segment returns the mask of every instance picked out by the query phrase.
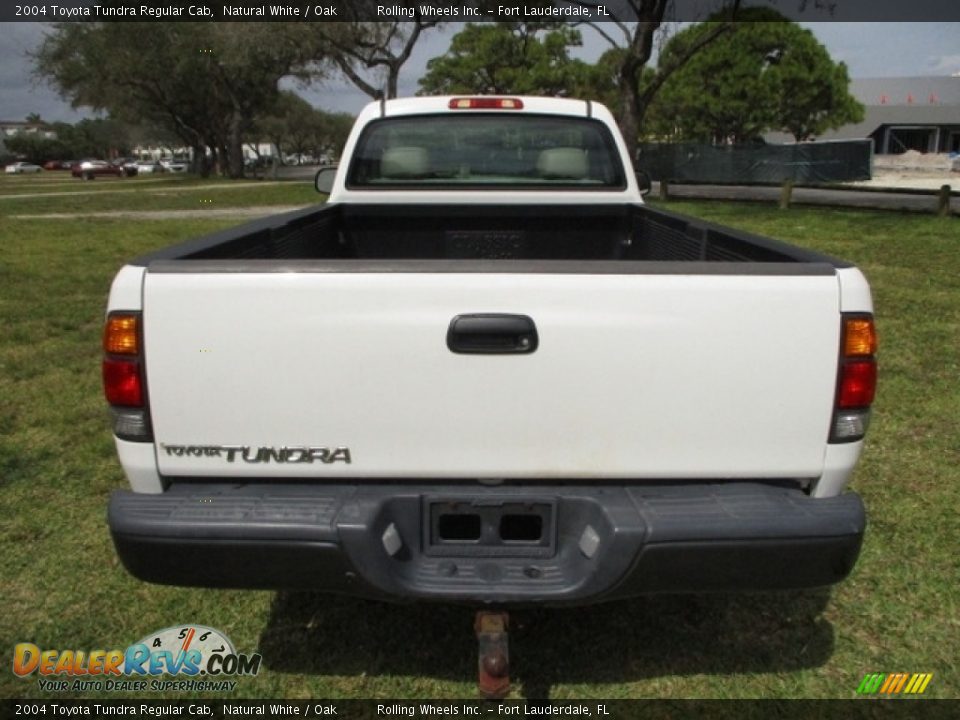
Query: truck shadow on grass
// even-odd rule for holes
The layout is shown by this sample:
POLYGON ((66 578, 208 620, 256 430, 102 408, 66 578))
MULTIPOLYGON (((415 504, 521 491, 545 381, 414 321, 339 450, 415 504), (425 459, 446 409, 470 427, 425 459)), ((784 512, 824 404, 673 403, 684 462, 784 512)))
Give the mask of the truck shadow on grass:
MULTIPOLYGON (((664 676, 704 674, 779 673, 820 666, 830 658, 834 645, 834 628, 822 615, 831 595, 827 589, 797 593, 771 593, 740 595, 655 596, 573 609, 523 609, 510 611, 511 672, 514 685, 526 698, 547 698, 552 686, 560 684, 622 683, 664 676)), ((477 647, 473 631, 474 611, 471 607, 429 604, 396 605, 309 593, 278 593, 267 626, 259 638, 265 665, 275 671, 318 675, 419 676, 470 683, 476 677, 477 647)))

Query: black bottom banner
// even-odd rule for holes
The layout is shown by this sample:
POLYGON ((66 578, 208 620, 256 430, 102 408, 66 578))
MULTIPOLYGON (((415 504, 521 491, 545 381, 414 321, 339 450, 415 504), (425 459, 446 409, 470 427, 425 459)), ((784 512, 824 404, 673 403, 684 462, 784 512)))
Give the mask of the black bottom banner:
POLYGON ((291 702, 283 700, 118 700, 3 700, 0 704, 0 719, 109 718, 121 717, 136 720, 163 718, 246 718, 250 717, 335 718, 358 720, 373 718, 388 720, 435 718, 468 718, 532 720, 536 718, 592 718, 599 720, 706 718, 828 720, 856 720, 860 718, 954 718, 960 716, 960 702, 952 700, 924 700, 920 698, 908 700, 613 700, 493 700, 316 700, 291 702))

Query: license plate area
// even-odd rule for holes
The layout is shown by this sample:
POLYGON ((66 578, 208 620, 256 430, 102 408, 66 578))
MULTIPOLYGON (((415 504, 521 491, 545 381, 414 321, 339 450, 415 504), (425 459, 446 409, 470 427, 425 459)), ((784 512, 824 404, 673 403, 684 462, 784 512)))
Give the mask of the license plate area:
POLYGON ((554 555, 556 543, 556 501, 551 499, 526 499, 506 498, 488 499, 426 497, 423 503, 423 547, 426 555, 472 557, 550 557, 554 555))

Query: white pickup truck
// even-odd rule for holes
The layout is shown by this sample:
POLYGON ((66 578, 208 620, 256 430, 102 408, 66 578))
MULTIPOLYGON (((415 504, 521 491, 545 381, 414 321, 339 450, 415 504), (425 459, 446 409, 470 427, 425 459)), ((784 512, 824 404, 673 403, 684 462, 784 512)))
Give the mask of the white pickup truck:
POLYGON ((132 575, 151 582, 212 587, 313 589, 371 597, 507 604, 577 604, 652 592, 797 588, 832 584, 848 575, 859 553, 866 517, 859 496, 845 489, 862 449, 876 383, 876 343, 868 283, 852 264, 783 243, 646 207, 622 139, 608 109, 587 101, 542 98, 434 97, 375 102, 362 111, 348 140, 326 204, 249 223, 130 261, 114 279, 105 323, 103 375, 120 460, 132 488, 112 493, 108 520, 118 554, 132 575))

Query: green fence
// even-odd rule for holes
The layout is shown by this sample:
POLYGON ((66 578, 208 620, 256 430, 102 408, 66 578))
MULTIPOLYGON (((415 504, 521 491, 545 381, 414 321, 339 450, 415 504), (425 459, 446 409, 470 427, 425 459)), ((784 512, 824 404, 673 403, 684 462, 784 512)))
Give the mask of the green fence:
POLYGON ((719 146, 691 143, 666 144, 646 143, 640 145, 636 167, 650 174, 654 180, 677 182, 722 184, 779 184, 789 180, 798 183, 825 183, 871 179, 873 145, 870 139, 859 140, 777 145, 760 144, 719 146))

